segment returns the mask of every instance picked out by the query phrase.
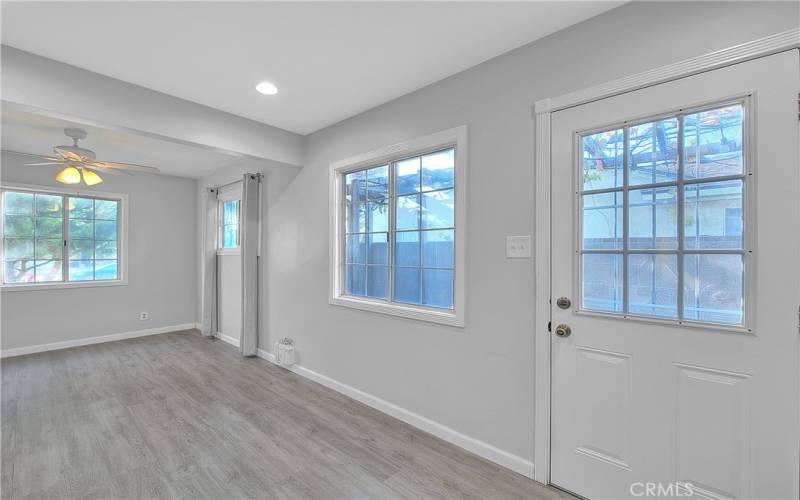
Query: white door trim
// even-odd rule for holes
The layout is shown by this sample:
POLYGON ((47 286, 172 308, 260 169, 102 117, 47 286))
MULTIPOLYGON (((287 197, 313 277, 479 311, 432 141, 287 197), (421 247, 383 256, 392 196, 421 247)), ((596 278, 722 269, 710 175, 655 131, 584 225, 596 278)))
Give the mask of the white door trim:
POLYGON ((534 107, 536 144, 535 167, 536 193, 534 218, 535 222, 535 315, 535 364, 534 479, 545 484, 550 483, 551 335, 548 329, 551 316, 550 287, 551 163, 551 114, 560 110, 647 87, 800 47, 800 29, 793 29, 755 40, 585 89, 555 97, 537 101, 534 107))

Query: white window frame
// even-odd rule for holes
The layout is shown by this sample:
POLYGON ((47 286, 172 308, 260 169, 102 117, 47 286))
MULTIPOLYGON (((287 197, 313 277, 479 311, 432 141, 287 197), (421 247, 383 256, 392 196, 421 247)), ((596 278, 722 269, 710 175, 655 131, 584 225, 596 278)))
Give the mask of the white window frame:
POLYGON ((217 198, 218 203, 217 208, 217 255, 240 255, 241 236, 240 232, 241 228, 241 205, 242 195, 241 186, 237 186, 238 189, 219 190, 217 198), (237 242, 236 247, 228 248, 223 248, 223 219, 224 215, 223 210, 224 203, 230 201, 239 201, 237 214, 238 218, 237 242))
POLYGON ((468 144, 466 125, 453 128, 330 163, 329 194, 329 244, 329 304, 452 326, 463 327, 466 298, 466 243, 467 221, 466 213, 468 144), (343 194, 344 174, 401 159, 449 147, 455 147, 454 182, 455 193, 454 292, 453 310, 390 302, 384 300, 344 295, 344 220, 345 202, 343 194))
MULTIPOLYGON (((4 292, 35 291, 74 288, 83 288, 117 286, 123 286, 128 284, 128 254, 127 250, 128 234, 128 195, 121 193, 102 192, 98 191, 13 183, 1 183, 0 188, 4 190, 25 191, 34 193, 53 194, 67 196, 99 198, 117 200, 120 204, 118 219, 118 240, 117 244, 118 260, 118 278, 114 280, 34 283, 0 283, 0 290, 4 292)), ((4 234, 3 227, 5 216, 1 206, 0 211, 3 215, 0 219, 0 237, 4 234)), ((4 245, 0 244, 0 262, 4 262, 4 245)), ((65 255, 64 262, 69 262, 65 255)), ((64 216, 66 220, 67 215, 65 210, 64 216)))

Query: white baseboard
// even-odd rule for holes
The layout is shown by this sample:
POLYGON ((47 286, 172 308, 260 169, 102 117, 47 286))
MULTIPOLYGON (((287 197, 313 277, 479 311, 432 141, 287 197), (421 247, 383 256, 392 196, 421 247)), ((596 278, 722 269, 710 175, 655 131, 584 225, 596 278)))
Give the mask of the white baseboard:
MULTIPOLYGON (((439 423, 360 390, 298 365, 293 365, 285 368, 297 374, 345 395, 422 430, 484 458, 532 479, 534 478, 534 463, 521 457, 514 455, 489 444, 466 435, 439 423)), ((276 364, 275 356, 263 349, 258 349, 257 353, 259 357, 276 364)))
POLYGON ((240 347, 240 339, 238 338, 227 335, 221 332, 217 332, 214 336, 227 343, 232 345, 236 347, 240 347))
POLYGON ((101 336, 84 338, 66 341, 35 345, 9 349, 4 349, 0 350, 0 358, 5 358, 74 347, 108 342, 177 331, 197 328, 197 323, 186 323, 176 325, 126 332, 101 336))

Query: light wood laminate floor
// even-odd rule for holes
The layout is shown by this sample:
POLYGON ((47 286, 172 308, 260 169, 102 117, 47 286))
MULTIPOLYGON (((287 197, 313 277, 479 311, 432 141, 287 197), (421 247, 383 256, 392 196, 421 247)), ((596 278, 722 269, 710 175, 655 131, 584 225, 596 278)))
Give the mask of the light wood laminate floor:
POLYGON ((329 389, 256 358, 242 358, 235 349, 215 339, 206 339, 193 330, 4 359, 2 363, 2 498, 304 498, 323 499, 364 498, 504 498, 559 499, 563 494, 498 466, 329 389))

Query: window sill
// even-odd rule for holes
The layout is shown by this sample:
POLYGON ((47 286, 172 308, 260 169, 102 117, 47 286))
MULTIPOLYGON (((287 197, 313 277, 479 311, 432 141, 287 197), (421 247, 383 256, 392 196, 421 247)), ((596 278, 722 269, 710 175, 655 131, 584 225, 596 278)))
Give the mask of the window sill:
POLYGON ((60 282, 52 283, 13 284, 6 284, 0 285, 0 291, 5 292, 39 291, 63 289, 82 288, 107 287, 114 286, 124 286, 128 284, 126 280, 110 280, 106 281, 69 282, 69 283, 60 282))
POLYGON ((463 316, 454 311, 437 310, 429 308, 393 303, 389 303, 362 298, 349 296, 330 297, 329 304, 336 305, 372 312, 439 324, 463 328, 464 324, 463 316))
POLYGON ((240 255, 240 248, 232 248, 230 249, 221 249, 217 250, 217 255, 220 256, 240 255))

